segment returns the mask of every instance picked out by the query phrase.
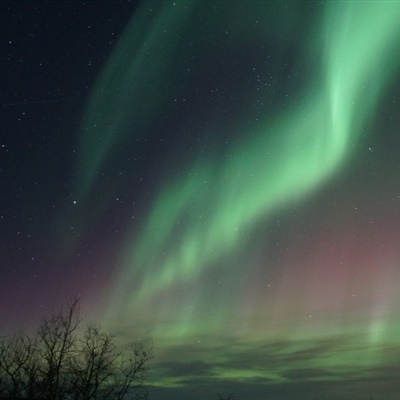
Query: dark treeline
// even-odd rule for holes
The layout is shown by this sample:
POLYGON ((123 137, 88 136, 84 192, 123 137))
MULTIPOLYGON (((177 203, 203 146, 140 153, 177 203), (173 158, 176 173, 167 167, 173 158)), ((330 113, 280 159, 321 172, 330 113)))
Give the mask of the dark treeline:
POLYGON ((153 346, 146 346, 142 343, 137 343, 122 352, 115 343, 115 337, 94 326, 80 327, 82 320, 79 310, 79 299, 74 299, 66 307, 42 322, 34 335, 21 335, 0 338, 0 398, 51 400, 121 400, 129 395, 129 398, 146 399, 147 393, 144 382, 148 368, 148 363, 153 357, 153 346))

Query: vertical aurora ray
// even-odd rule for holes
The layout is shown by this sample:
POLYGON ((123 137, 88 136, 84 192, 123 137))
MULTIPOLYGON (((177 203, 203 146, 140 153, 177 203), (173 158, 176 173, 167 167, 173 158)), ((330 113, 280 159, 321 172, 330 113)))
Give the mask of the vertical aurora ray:
POLYGON ((92 90, 84 117, 80 145, 80 156, 77 166, 79 179, 76 197, 85 199, 93 188, 102 170, 106 164, 111 162, 116 153, 132 136, 140 138, 148 121, 154 118, 155 111, 165 106, 166 97, 161 94, 174 91, 174 83, 166 78, 173 70, 173 56, 176 51, 175 45, 164 32, 169 28, 171 36, 178 36, 183 29, 187 19, 193 9, 194 0, 187 0, 184 7, 166 7, 162 2, 154 1, 145 2, 133 18, 100 75, 92 90), (154 62, 155 54, 162 60, 163 64, 154 62), (134 129, 130 123, 133 119, 134 129))
MULTIPOLYGON (((378 3, 328 3, 323 26, 315 36, 305 38, 305 63, 316 64, 317 71, 295 101, 274 115, 268 114, 246 139, 244 135, 236 137, 227 148, 225 156, 217 158, 199 155, 196 162, 179 175, 169 179, 153 203, 143 230, 132 234, 126 242, 122 259, 124 264, 114 292, 110 315, 125 318, 136 315, 143 305, 150 303, 154 318, 153 328, 164 315, 178 314, 175 323, 168 327, 174 335, 197 329, 198 324, 219 327, 219 313, 208 312, 206 321, 198 321, 195 310, 204 299, 204 295, 196 293, 194 282, 216 266, 227 274, 237 274, 238 269, 246 269, 246 265, 232 266, 230 256, 234 253, 244 259, 257 251, 251 244, 254 229, 261 224, 267 225, 274 212, 304 199, 335 174, 339 173, 349 160, 352 148, 363 132, 368 132, 368 123, 398 61, 398 57, 393 52, 400 29, 399 23, 400 5, 392 2, 378 3), (190 288, 183 299, 176 295, 182 285, 190 288)), ((197 9, 196 17, 207 18, 207 7, 197 9)), ((219 18, 223 21, 225 12, 220 3, 216 11, 219 18)), ((268 12, 268 6, 256 3, 262 12, 268 12)), ((240 13, 246 12, 239 3, 233 3, 240 13)), ((155 81, 159 80, 161 71, 153 71, 155 81)), ((230 21, 229 31, 235 31, 235 22, 230 21)), ((126 39, 124 53, 131 51, 126 39)), ((242 33, 238 28, 235 33, 237 39, 242 33)), ((194 18, 183 14, 177 18, 194 18)))

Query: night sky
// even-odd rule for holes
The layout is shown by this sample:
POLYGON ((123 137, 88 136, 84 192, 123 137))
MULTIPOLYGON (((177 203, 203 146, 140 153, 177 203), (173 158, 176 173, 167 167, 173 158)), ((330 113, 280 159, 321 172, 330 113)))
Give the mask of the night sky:
POLYGON ((400 1, 265 1, 147 0, 142 1, 0 2, 0 334, 30 330, 72 296, 81 295, 84 318, 115 333, 122 346, 140 340, 152 340, 155 354, 149 379, 149 400, 216 399, 216 393, 234 393, 238 400, 398 399, 400 382, 400 1))

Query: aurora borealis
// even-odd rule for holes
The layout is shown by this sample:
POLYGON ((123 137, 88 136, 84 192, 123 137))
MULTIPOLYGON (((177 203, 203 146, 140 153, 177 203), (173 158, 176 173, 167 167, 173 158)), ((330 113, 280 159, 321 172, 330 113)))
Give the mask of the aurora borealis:
POLYGON ((113 330, 124 345, 139 339, 153 340, 156 354, 150 378, 149 400, 210 399, 217 393, 233 392, 239 400, 284 399, 396 399, 400 388, 400 233, 399 134, 400 2, 378 1, 303 2, 299 1, 144 1, 134 2, 19 3, 4 2, 3 11, 10 16, 3 35, 8 45, 2 97, 2 174, 6 187, 1 203, 3 231, 0 293, 5 299, 0 306, 0 317, 5 331, 28 328, 67 296, 81 294, 87 319, 113 330))

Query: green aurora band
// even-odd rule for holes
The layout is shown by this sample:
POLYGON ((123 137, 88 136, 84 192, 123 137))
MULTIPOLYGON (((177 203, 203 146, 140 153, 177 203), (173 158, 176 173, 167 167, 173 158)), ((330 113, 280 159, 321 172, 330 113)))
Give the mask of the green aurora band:
MULTIPOLYGON (((400 36, 400 2, 328 2, 321 11, 320 22, 301 35, 305 37, 297 63, 301 71, 307 71, 307 81, 280 111, 269 112, 244 135, 233 135, 223 157, 199 152, 190 166, 164 180, 164 185, 151 205, 142 230, 138 233, 136 225, 124 244, 120 262, 122 266, 110 295, 110 304, 107 318, 117 324, 127 320, 145 320, 152 335, 177 339, 200 332, 207 333, 218 332, 225 321, 221 316, 219 307, 202 314, 200 304, 205 295, 194 290, 195 282, 215 268, 222 268, 227 276, 252 266, 231 266, 233 256, 251 262, 257 246, 248 246, 259 224, 267 225, 275 212, 303 201, 331 178, 340 173, 349 162, 354 145, 368 132, 376 107, 398 64, 398 53, 394 49, 400 36), (175 294, 187 286, 183 296, 175 294), (143 309, 152 310, 144 316, 143 309)), ((295 34, 297 14, 301 12, 301 4, 291 4, 293 15, 281 16, 270 2, 231 2, 229 13, 225 2, 206 2, 190 0, 182 2, 144 2, 129 25, 93 89, 82 131, 79 198, 84 200, 94 188, 102 167, 112 162, 114 153, 133 135, 139 138, 162 111, 168 113, 172 101, 180 95, 180 80, 189 82, 191 71, 176 77, 176 60, 182 51, 203 53, 203 49, 189 47, 189 39, 204 33, 196 21, 209 19, 207 23, 224 25, 233 41, 243 41, 247 35, 266 42, 277 41, 283 45, 286 39, 295 34), (262 13, 273 26, 276 18, 284 18, 271 37, 271 30, 246 23, 262 13)), ((223 45, 223 36, 210 39, 210 53, 223 45)), ((238 304, 234 298, 222 304, 223 310, 233 309, 238 304)), ((106 193, 103 200, 106 205, 114 193, 106 193)), ((194 64, 188 66, 187 71, 196 69, 194 64)), ((371 333, 371 340, 381 340, 371 333)), ((373 332, 383 332, 372 327, 373 332)))

